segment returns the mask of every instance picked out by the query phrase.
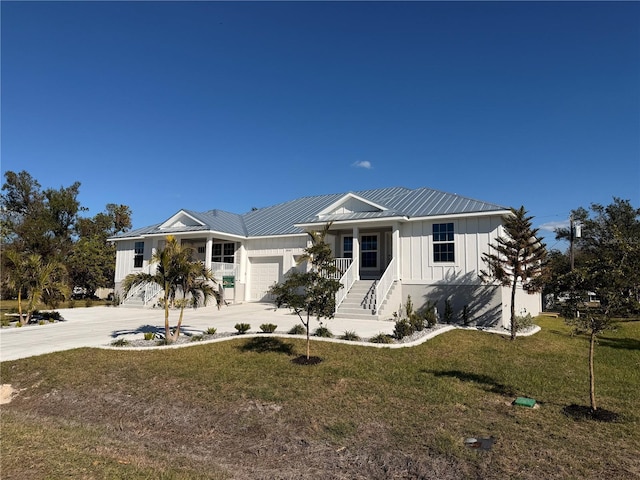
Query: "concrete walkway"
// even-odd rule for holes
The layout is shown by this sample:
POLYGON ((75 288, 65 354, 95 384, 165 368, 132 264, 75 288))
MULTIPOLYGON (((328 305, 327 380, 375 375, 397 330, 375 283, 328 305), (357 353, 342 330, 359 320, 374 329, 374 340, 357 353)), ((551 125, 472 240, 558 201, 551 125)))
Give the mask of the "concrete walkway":
MULTIPOLYGON (((91 308, 58 309, 65 321, 46 325, 32 325, 19 328, 0 328, 0 361, 14 360, 37 355, 83 347, 108 347, 115 339, 124 338, 128 340, 143 339, 145 331, 164 330, 164 311, 160 309, 141 309, 117 307, 89 307, 91 308)), ((275 309, 273 304, 247 303, 227 306, 218 311, 216 306, 185 310, 182 331, 193 334, 201 334, 211 327, 215 327, 218 333, 236 333, 235 323, 247 323, 251 325, 250 333, 260 333, 260 325, 266 323, 277 324, 277 332, 286 332, 300 322, 298 317, 287 309, 275 309)), ((336 337, 343 335, 345 331, 353 331, 363 338, 369 338, 380 333, 391 334, 394 329, 394 322, 390 321, 350 319, 331 319, 324 323, 336 337)), ((173 309, 170 313, 170 323, 173 327, 178 321, 178 311, 173 309)), ((317 320, 311 319, 311 332, 320 325, 317 320)))

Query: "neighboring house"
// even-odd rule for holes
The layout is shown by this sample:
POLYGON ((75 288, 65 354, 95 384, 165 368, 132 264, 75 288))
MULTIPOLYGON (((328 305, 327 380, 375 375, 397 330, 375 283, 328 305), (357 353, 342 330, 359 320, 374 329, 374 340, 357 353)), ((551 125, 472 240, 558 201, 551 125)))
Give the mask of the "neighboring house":
MULTIPOLYGON (((502 217, 510 212, 508 208, 426 188, 410 189, 398 187, 302 198, 241 214, 215 210, 200 212, 181 210, 162 223, 124 233, 110 239, 117 244, 115 289, 120 292, 123 279, 132 272, 150 271, 149 261, 154 250, 163 247, 166 236, 170 234, 192 247, 197 255, 225 286, 225 299, 230 302, 257 302, 269 300, 267 292, 272 283, 282 281, 286 273, 300 267, 297 262, 310 240, 307 231, 321 230, 328 222, 332 222, 327 240, 332 246, 344 285, 336 298, 339 304, 336 316, 389 319, 410 294, 415 307, 420 307, 429 300, 435 301, 442 321, 445 300, 450 299, 455 320, 460 320, 465 305, 471 324, 509 326, 510 293, 508 288, 483 284, 477 273, 485 267, 481 256, 502 232, 502 217)), ((519 289, 516 299, 516 312, 537 315, 541 310, 540 294, 530 295, 519 289)), ((157 291, 149 290, 144 294, 137 291, 138 303, 149 305, 157 301, 157 291)))

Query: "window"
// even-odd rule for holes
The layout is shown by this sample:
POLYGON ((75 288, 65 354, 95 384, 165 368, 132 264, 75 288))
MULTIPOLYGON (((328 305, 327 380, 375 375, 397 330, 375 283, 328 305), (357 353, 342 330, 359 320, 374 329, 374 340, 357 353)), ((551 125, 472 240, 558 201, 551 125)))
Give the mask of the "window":
POLYGON ((200 247, 197 247, 197 253, 200 254, 204 254, 206 250, 206 247, 202 246, 198 246, 200 247))
POLYGON ((144 248, 144 242, 135 242, 134 247, 134 268, 140 268, 143 266, 144 248))
POLYGON ((439 224, 433 224, 433 247, 434 256, 433 258, 434 262, 455 262, 455 257, 454 252, 455 248, 454 237, 454 223, 441 223, 439 224))
POLYGON ((353 237, 344 237, 343 240, 343 257, 346 258, 352 258, 353 246, 353 237))
POLYGON ((212 262, 229 263, 235 263, 235 242, 230 242, 228 243, 214 243, 212 251, 212 262))
POLYGON ((361 238, 362 245, 361 250, 361 268, 377 268, 378 246, 378 239, 377 235, 363 235, 361 238))

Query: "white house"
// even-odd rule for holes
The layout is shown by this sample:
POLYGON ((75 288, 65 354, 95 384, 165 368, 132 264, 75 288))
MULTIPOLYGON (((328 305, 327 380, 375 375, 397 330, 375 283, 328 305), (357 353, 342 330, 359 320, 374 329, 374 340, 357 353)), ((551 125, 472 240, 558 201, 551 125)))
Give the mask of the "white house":
MULTIPOLYGON (((298 267, 297 260, 309 243, 308 231, 321 229, 332 221, 327 239, 332 246, 344 287, 338 294, 337 316, 388 319, 409 294, 418 308, 429 300, 436 302, 442 316, 445 300, 449 298, 457 320, 466 306, 470 322, 480 325, 509 325, 510 289, 482 283, 478 275, 484 265, 482 255, 502 232, 503 216, 509 213, 508 208, 426 188, 411 189, 396 187, 353 192, 306 197, 241 214, 215 210, 200 212, 181 210, 161 223, 121 234, 110 239, 117 245, 115 280, 116 291, 120 291, 123 279, 129 274, 154 269, 149 263, 153 250, 163 247, 165 237, 170 234, 193 248, 199 258, 225 286, 225 299, 231 302, 253 302, 268 301, 267 289, 274 283, 282 280, 287 272, 298 267)), ((516 311, 537 315, 541 309, 540 294, 531 295, 519 289, 516 299, 516 311)), ((141 288, 128 300, 149 305, 154 303, 157 290, 141 288)))

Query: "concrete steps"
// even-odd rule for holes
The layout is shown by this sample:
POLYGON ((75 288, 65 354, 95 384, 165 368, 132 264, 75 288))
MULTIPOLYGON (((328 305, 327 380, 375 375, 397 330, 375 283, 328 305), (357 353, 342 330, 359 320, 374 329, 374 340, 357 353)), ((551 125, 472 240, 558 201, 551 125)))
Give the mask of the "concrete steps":
MULTIPOLYGON (((376 280, 360 280, 355 282, 344 300, 339 307, 335 315, 336 318, 345 318, 375 320, 380 319, 381 315, 375 315, 375 290, 376 280)), ((386 304, 386 297, 383 301, 379 314, 386 304)), ((395 283, 390 292, 395 288, 395 283)))

